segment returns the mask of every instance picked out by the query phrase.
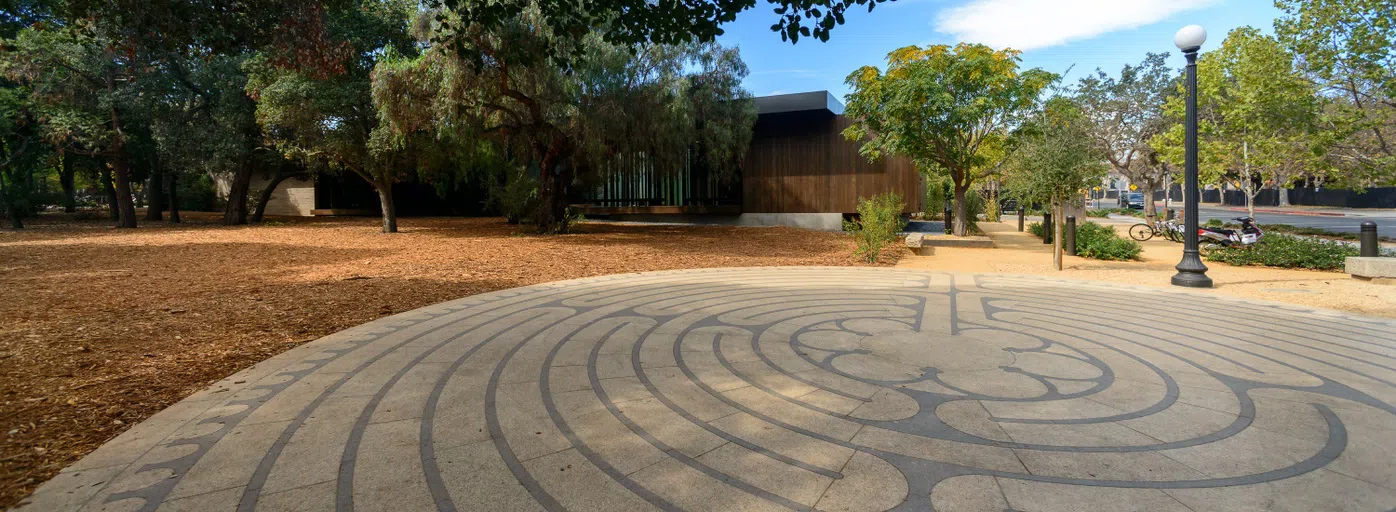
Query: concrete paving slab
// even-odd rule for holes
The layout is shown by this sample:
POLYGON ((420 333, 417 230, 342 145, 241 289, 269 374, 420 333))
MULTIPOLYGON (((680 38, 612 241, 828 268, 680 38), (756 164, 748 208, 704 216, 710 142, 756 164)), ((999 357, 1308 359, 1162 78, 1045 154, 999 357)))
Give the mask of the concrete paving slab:
POLYGON ((1396 321, 1160 289, 1017 276, 953 274, 878 268, 767 268, 694 270, 602 277, 507 290, 386 318, 296 348, 196 394, 128 431, 41 487, 22 510, 343 510, 916 510, 1069 511, 1102 510, 1393 510, 1396 499, 1396 321), (1165 310, 1180 320, 1230 312, 1239 320, 1198 326, 1157 316, 1134 322, 1100 322, 1113 308, 1165 310))

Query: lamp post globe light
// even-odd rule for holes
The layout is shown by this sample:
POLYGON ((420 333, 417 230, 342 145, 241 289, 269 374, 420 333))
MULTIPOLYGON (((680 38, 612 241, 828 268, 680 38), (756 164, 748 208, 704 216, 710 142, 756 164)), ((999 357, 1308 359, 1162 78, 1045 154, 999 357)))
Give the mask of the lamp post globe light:
POLYGON ((1200 196, 1198 181, 1198 141, 1196 60, 1198 52, 1206 39, 1206 31, 1200 25, 1189 25, 1179 30, 1175 35, 1175 45, 1182 50, 1186 59, 1186 84, 1187 90, 1185 127, 1186 131, 1185 150, 1185 217, 1184 252, 1181 262, 1175 267, 1178 272, 1170 279, 1173 285, 1198 288, 1208 288, 1214 284, 1206 274, 1207 268, 1200 258, 1198 248, 1198 204, 1200 196))

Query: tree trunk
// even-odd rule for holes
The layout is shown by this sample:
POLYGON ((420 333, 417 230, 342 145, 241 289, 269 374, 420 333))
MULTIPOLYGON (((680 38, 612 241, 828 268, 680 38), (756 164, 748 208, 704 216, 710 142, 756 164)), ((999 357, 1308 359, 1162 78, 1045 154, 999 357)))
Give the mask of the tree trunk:
POLYGON ((564 141, 554 140, 541 162, 539 176, 539 211, 537 217, 538 230, 542 233, 563 233, 568 229, 566 217, 568 200, 566 188, 570 181, 570 171, 562 162, 565 156, 564 141))
POLYGON ((110 211, 110 218, 114 225, 118 224, 120 220, 120 216, 119 209, 117 205, 117 194, 113 184, 111 169, 103 169, 99 171, 104 191, 108 200, 110 211))
POLYGON ((1063 243, 1062 245, 1063 236, 1064 209, 1061 201, 1053 198, 1051 208, 1053 212, 1052 226, 1049 228, 1053 230, 1053 266, 1055 270, 1062 271, 1063 243))
POLYGON ((76 212, 75 183, 75 173, 69 156, 65 154, 61 157, 62 162, 59 171, 59 179, 63 194, 63 205, 65 213, 72 213, 76 212))
POLYGON ((267 204, 275 190, 281 182, 291 176, 282 171, 282 164, 278 164, 271 179, 263 189, 259 193, 259 199, 252 215, 251 220, 252 223, 261 223, 263 219, 267 204))
POLYGON ((180 215, 178 194, 177 196, 178 185, 177 178, 179 173, 172 172, 168 174, 169 206, 170 214, 168 218, 168 223, 175 224, 181 222, 180 215))
POLYGON ((966 193, 969 187, 967 182, 962 184, 961 180, 952 178, 954 198, 953 213, 953 222, 952 231, 955 236, 966 236, 968 232, 966 193))
POLYGON ((223 222, 224 225, 242 225, 247 224, 247 198, 254 166, 250 163, 250 157, 246 156, 236 170, 231 183, 223 222))
POLYGON ((379 183, 375 181, 374 185, 379 195, 382 211, 382 233, 394 233, 398 232, 395 205, 392 195, 392 184, 388 182, 379 183))
POLYGON ((112 161, 112 169, 117 209, 119 213, 118 228, 137 228, 137 222, 127 159, 124 148, 118 146, 112 161))
POLYGON ((165 207, 165 200, 163 187, 164 181, 163 173, 157 169, 152 169, 146 188, 147 201, 148 207, 146 218, 147 221, 162 221, 165 207))
POLYGON ((11 227, 16 230, 25 228, 24 227, 21 214, 12 204, 8 211, 11 223, 11 227))
POLYGON ((1157 208, 1153 196, 1153 191, 1157 188, 1157 184, 1148 181, 1148 190, 1145 194, 1144 209, 1146 220, 1151 226, 1157 217, 1157 208))

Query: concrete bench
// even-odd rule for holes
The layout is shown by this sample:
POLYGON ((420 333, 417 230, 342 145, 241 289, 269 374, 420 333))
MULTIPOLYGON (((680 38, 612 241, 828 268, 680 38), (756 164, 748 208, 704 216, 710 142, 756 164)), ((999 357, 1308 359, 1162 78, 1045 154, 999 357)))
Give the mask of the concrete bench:
POLYGON ((1382 284, 1389 284, 1396 285, 1396 258, 1380 257, 1347 257, 1345 261, 1345 272, 1356 278, 1382 284))
POLYGON ((906 246, 915 254, 926 256, 934 254, 935 247, 982 248, 992 248, 994 245, 991 239, 985 236, 975 236, 957 237, 953 236, 919 233, 911 233, 906 236, 906 246))

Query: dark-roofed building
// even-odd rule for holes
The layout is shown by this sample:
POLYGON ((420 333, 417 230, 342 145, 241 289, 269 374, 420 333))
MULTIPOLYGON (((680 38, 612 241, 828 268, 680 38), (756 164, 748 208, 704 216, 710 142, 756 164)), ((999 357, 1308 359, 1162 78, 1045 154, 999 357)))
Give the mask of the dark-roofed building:
POLYGON ((655 179, 653 174, 616 176, 607 182, 614 187, 595 193, 585 211, 589 214, 636 220, 660 220, 673 215, 705 215, 712 221, 723 215, 740 224, 767 225, 787 225, 830 230, 841 229, 844 215, 856 212, 857 199, 895 190, 905 199, 907 213, 921 210, 921 178, 910 161, 904 158, 885 158, 872 163, 858 153, 859 144, 845 139, 841 132, 852 123, 843 114, 843 104, 826 90, 755 98, 758 114, 750 149, 743 160, 738 182, 727 186, 706 186, 714 182, 692 168, 655 179), (638 181, 644 182, 637 191, 623 184, 638 181))

